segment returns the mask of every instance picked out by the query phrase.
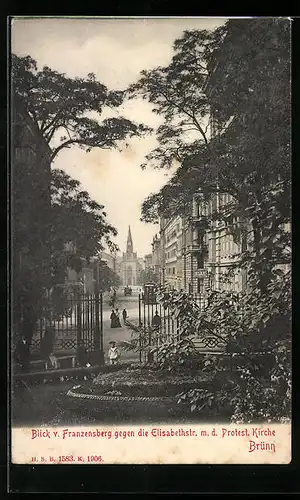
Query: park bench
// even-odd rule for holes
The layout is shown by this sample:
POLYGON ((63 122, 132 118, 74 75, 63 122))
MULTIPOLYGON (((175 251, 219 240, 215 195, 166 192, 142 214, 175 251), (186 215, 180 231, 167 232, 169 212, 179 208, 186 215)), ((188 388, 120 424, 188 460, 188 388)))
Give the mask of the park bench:
POLYGON ((102 367, 98 366, 68 368, 51 370, 40 370, 35 372, 19 373, 14 374, 14 382, 19 382, 23 383, 27 381, 37 382, 61 380, 68 378, 79 377, 83 377, 89 374, 96 375, 102 367))
MULTIPOLYGON (((56 358, 56 365, 53 369, 59 369, 61 368, 61 364, 65 364, 64 361, 69 360, 71 361, 71 367, 75 369, 76 363, 76 355, 74 354, 68 354, 70 355, 66 355, 59 357, 56 358)), ((46 370, 50 370, 49 369, 47 361, 43 360, 35 360, 30 362, 30 365, 34 367, 42 367, 46 370)))

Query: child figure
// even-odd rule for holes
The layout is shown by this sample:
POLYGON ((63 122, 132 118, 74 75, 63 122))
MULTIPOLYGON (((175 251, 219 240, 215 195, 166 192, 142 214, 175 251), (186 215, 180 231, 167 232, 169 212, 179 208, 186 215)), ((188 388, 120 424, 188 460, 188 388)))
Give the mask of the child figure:
POLYGON ((116 345, 116 342, 112 341, 108 344, 110 344, 110 348, 108 352, 108 355, 110 362, 111 365, 115 365, 119 363, 118 362, 120 357, 120 352, 116 345))

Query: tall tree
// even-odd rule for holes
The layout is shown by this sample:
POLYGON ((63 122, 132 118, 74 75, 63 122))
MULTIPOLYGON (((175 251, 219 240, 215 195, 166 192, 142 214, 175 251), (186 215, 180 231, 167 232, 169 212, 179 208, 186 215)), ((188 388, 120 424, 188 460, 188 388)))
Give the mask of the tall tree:
MULTIPOLYGON (((14 220, 22 222, 14 225, 15 235, 14 239, 21 245, 22 265, 18 267, 18 275, 14 277, 16 285, 15 301, 16 309, 24 311, 18 315, 23 317, 21 330, 30 344, 37 319, 43 306, 42 300, 43 292, 55 280, 62 276, 67 263, 75 266, 79 266, 78 256, 89 256, 101 246, 100 241, 113 234, 115 230, 106 222, 102 207, 92 202, 86 193, 78 190, 68 197, 66 193, 70 187, 70 178, 58 179, 58 173, 54 174, 57 182, 66 183, 59 202, 57 198, 47 216, 34 213, 34 203, 31 210, 27 210, 25 218, 21 216, 25 205, 30 205, 30 196, 25 197, 22 188, 21 178, 25 176, 27 182, 34 184, 38 176, 46 175, 41 166, 48 160, 49 152, 45 146, 45 142, 50 146, 50 164, 63 149, 76 145, 88 152, 93 148, 115 148, 125 139, 135 136, 141 136, 150 129, 118 116, 118 108, 123 101, 123 92, 111 91, 98 81, 92 73, 85 78, 71 78, 46 66, 40 69, 32 56, 20 57, 12 55, 12 87, 14 98, 12 104, 15 109, 17 100, 22 102, 22 106, 33 122, 35 139, 34 143, 26 144, 26 148, 34 149, 29 173, 18 171, 14 178, 14 188, 20 195, 14 205, 14 220), (76 230, 79 226, 84 239, 77 235, 75 239, 77 251, 76 263, 73 255, 60 251, 66 239, 73 241, 76 230), (52 255, 50 263, 47 254, 45 242, 49 243, 52 255), (42 251, 39 236, 42 232, 45 236, 42 251), (105 112, 112 117, 103 118, 105 112), (52 273, 48 272, 51 263, 52 273), (16 187, 16 176, 18 180, 16 187), (29 212, 33 214, 28 217, 29 212)), ((19 124, 12 131, 15 137, 19 124)), ((50 190, 50 178, 48 184, 50 190)))
POLYGON ((99 288, 99 290, 104 291, 108 291, 112 288, 117 288, 121 285, 121 280, 120 276, 109 267, 106 262, 100 259, 100 261, 94 263, 94 271, 97 281, 99 288))
POLYGON ((52 169, 51 192, 51 207, 48 230, 48 239, 51 250, 51 256, 52 274, 53 278, 57 283, 58 275, 63 281, 67 266, 80 272, 82 265, 82 259, 88 260, 92 257, 96 256, 106 246, 113 251, 117 250, 116 244, 112 242, 111 237, 116 236, 118 231, 106 220, 107 213, 103 210, 104 206, 99 204, 90 198, 89 194, 81 189, 80 182, 72 178, 63 171, 58 169, 52 169), (71 250, 66 251, 67 247, 71 250))
POLYGON ((158 284, 159 282, 159 276, 157 272, 153 269, 149 268, 145 269, 142 269, 139 274, 138 277, 138 283, 144 285, 142 284, 151 283, 149 282, 158 284))
MULTIPOLYGON (((151 222, 156 220, 161 212, 169 216, 175 213, 182 213, 193 195, 200 189, 208 197, 217 190, 231 194, 233 198, 231 203, 218 212, 217 217, 230 221, 234 217, 251 222, 253 233, 253 248, 257 264, 261 269, 275 260, 288 261, 290 248, 289 235, 281 229, 290 219, 289 199, 291 186, 290 159, 290 23, 287 19, 231 20, 210 35, 204 32, 188 32, 174 44, 175 54, 169 67, 154 71, 164 75, 155 86, 151 74, 143 74, 139 82, 130 88, 132 93, 140 93, 154 103, 156 108, 165 118, 165 127, 172 120, 175 135, 182 132, 182 126, 177 127, 176 116, 180 94, 174 92, 175 86, 171 84, 177 78, 192 81, 190 88, 186 83, 184 94, 184 111, 193 110, 194 118, 209 110, 214 127, 214 135, 207 141, 190 140, 190 144, 182 148, 181 164, 168 184, 158 193, 150 195, 144 202, 142 209, 142 219, 151 222), (196 65, 196 57, 187 64, 187 57, 191 58, 197 49, 203 68, 196 65), (194 97, 205 95, 197 109, 194 97), (167 95, 166 81, 170 89, 167 95)), ((150 154, 149 163, 157 167, 169 167, 169 163, 161 160, 156 150, 150 154)), ((173 151, 171 142, 164 140, 164 147, 168 154, 173 151)))
POLYGON ((129 88, 129 96, 140 95, 154 104, 154 111, 164 118, 164 123, 157 131, 159 146, 147 156, 145 164, 157 168, 169 168, 174 161, 179 161, 180 165, 175 175, 158 196, 149 197, 145 204, 143 214, 146 219, 148 207, 155 215, 155 207, 165 201, 164 206, 183 204, 199 188, 208 192, 215 192, 217 184, 220 190, 233 195, 245 207, 248 203, 249 186, 266 185, 279 178, 289 180, 290 158, 290 25, 288 20, 269 19, 257 20, 231 20, 213 32, 199 31, 188 31, 174 43, 174 55, 168 67, 143 72, 140 80, 129 88), (212 137, 207 128, 209 113, 217 129, 216 137, 212 137))
MULTIPOLYGON (((291 180, 290 169, 290 135, 291 131, 290 92, 290 21, 286 19, 269 19, 230 20, 220 29, 208 36, 209 42, 203 48, 203 32, 188 32, 175 45, 175 49, 181 47, 193 49, 187 42, 196 43, 206 62, 207 79, 204 84, 200 68, 198 81, 193 79, 193 62, 184 66, 181 74, 191 76, 192 88, 195 80, 206 97, 213 120, 214 136, 198 144, 191 141, 191 148, 185 147, 176 174, 160 192, 152 195, 144 202, 142 216, 147 221, 153 221, 161 214, 173 217, 174 209, 183 212, 188 201, 200 190, 207 198, 216 191, 231 194, 234 199, 215 215, 229 222, 235 217, 248 222, 250 227, 250 245, 240 256, 239 266, 247 266, 250 287, 240 293, 214 291, 208 299, 208 305, 202 313, 194 303, 195 314, 187 318, 185 305, 190 305, 190 298, 178 292, 163 294, 167 299, 166 305, 173 305, 174 318, 181 319, 181 334, 186 331, 208 336, 224 336, 228 355, 232 357, 232 366, 238 367, 234 379, 234 392, 223 384, 217 398, 209 392, 192 390, 181 399, 191 401, 191 411, 198 409, 202 414, 205 406, 210 407, 217 401, 225 401, 234 422, 277 421, 290 416, 291 390, 291 270, 279 264, 291 264, 290 203, 291 180)), ((144 75, 131 90, 142 92, 157 109, 165 102, 166 91, 160 87, 161 97, 149 93, 149 82, 144 75)), ((147 158, 149 165, 168 168, 170 163, 155 152, 147 158)), ((177 55, 183 62, 192 55, 178 51, 177 55)), ((214 371, 218 372, 218 361, 212 357, 211 362, 214 371)), ((163 73, 172 77, 173 62, 163 73)), ((173 151, 170 141, 163 144, 167 152, 173 151)), ((192 100, 186 91, 185 109, 192 100)), ((176 114, 176 107, 172 101, 172 111, 176 114)), ((161 111, 167 125, 168 117, 161 111)), ((170 93, 174 89, 170 81, 170 93)), ((219 406, 217 415, 222 414, 219 406)), ((235 231, 232 223, 231 231, 235 231)))
POLYGON ((145 70, 141 72, 141 77, 138 82, 131 85, 127 92, 129 99, 140 97, 147 100, 154 105, 153 112, 162 117, 164 121, 157 131, 158 146, 147 155, 146 160, 142 167, 150 165, 156 168, 170 168, 175 164, 181 163, 184 158, 196 151, 203 145, 207 145, 209 139, 207 118, 209 110, 209 103, 204 90, 204 85, 208 75, 207 58, 213 39, 212 33, 205 30, 201 31, 186 31, 181 39, 176 40, 173 47, 175 53, 169 66, 157 68, 149 71, 145 70))
POLYGON ((19 57, 13 54, 12 61, 12 81, 14 92, 26 103, 27 111, 52 149, 52 162, 61 150, 76 145, 89 152, 94 147, 105 149, 116 148, 119 141, 135 136, 140 136, 151 129, 141 124, 136 124, 129 120, 118 116, 102 119, 101 115, 105 110, 117 108, 123 103, 123 93, 119 91, 110 91, 101 83, 97 81, 94 73, 89 73, 86 78, 71 78, 46 66, 40 70, 35 60, 31 56, 19 57))

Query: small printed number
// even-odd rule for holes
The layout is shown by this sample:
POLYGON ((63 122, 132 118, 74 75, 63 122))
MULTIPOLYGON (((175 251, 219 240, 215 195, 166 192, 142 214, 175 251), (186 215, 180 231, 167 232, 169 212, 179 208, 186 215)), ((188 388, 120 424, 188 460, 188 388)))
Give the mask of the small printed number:
POLYGON ((101 456, 88 456, 88 462, 101 462, 103 461, 101 456))

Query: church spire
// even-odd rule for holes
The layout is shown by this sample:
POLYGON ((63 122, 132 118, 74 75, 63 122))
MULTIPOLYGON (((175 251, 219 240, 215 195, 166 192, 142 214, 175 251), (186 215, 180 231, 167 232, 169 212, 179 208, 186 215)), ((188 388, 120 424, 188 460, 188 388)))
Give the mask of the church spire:
POLYGON ((132 254, 133 252, 133 245, 131 233, 130 225, 129 225, 127 241, 127 248, 126 250, 128 254, 132 254))

